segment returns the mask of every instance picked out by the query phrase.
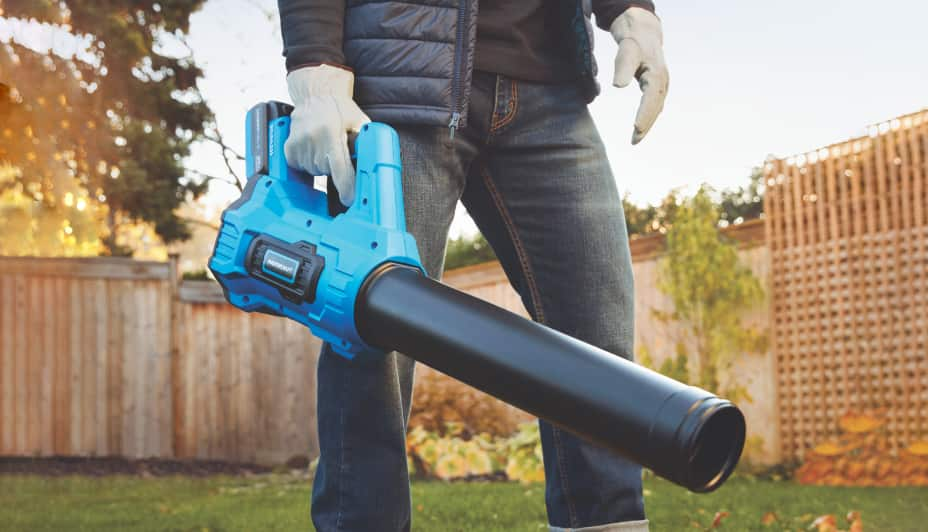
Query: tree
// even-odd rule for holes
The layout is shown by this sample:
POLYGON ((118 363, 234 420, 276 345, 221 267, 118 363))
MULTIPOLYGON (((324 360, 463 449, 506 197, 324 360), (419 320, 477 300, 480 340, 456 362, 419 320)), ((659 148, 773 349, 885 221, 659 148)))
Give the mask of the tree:
POLYGON ((656 218, 656 207, 652 205, 647 205, 642 207, 632 202, 629 194, 627 192, 622 198, 622 205, 626 220, 627 229, 629 236, 646 234, 654 231, 653 227, 653 223, 656 218))
POLYGON ((491 247, 482 234, 478 233, 476 235, 466 236, 466 235, 449 241, 445 257, 445 269, 448 270, 481 263, 495 261, 497 258, 491 247))
POLYGON ((703 186, 694 197, 682 203, 667 234, 666 253, 659 265, 658 287, 673 300, 674 309, 671 313, 654 312, 657 319, 666 322, 675 322, 683 327, 688 342, 681 342, 677 356, 687 346, 692 346, 698 373, 697 384, 712 392, 724 394, 734 399, 747 392, 743 387, 731 384, 721 390, 720 370, 730 368, 733 358, 744 353, 761 352, 766 348, 766 336, 763 332, 743 325, 741 315, 763 301, 764 291, 759 281, 748 268, 739 261, 736 244, 725 238, 718 229, 719 211, 710 198, 709 191, 703 186))
POLYGON ((629 236, 643 236, 658 233, 665 233, 671 224, 678 208, 679 200, 679 189, 673 189, 666 195, 659 205, 649 205, 641 207, 633 203, 627 193, 622 199, 623 208, 626 218, 626 223, 629 236))
POLYGON ((720 217, 724 225, 740 223, 744 221, 759 218, 763 211, 763 170, 760 166, 752 170, 749 184, 735 189, 722 190, 720 206, 721 213, 720 217))
POLYGON ((204 137, 214 118, 195 85, 202 73, 184 42, 191 14, 201 7, 203 0, 139 0, 125 1, 55 0, 6 0, 0 9, 0 17, 22 29, 20 33, 32 38, 16 38, 0 48, 0 152, 0 165, 11 169, 0 185, 2 189, 15 191, 35 204, 29 209, 33 214, 50 215, 57 213, 67 228, 78 212, 97 211, 104 251, 115 255, 132 253, 115 242, 118 231, 123 224, 148 223, 165 243, 185 239, 191 234, 185 222, 174 212, 179 205, 205 191, 205 179, 187 175, 183 162, 192 143, 204 137))
MULTIPOLYGON (((763 168, 757 167, 752 170, 748 185, 721 191, 719 207, 719 225, 723 227, 760 217, 763 211, 763 168)), ((644 236, 657 233, 666 233, 672 224, 680 203, 680 189, 674 189, 664 197, 658 205, 647 205, 643 207, 632 202, 628 193, 622 199, 629 236, 644 236)))

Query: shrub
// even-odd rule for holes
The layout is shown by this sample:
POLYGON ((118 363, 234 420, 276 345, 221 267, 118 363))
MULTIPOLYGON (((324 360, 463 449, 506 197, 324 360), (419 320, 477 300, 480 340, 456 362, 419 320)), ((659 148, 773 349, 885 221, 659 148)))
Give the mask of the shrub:
POLYGON ((517 429, 518 425, 533 418, 528 414, 454 379, 423 365, 418 365, 415 390, 409 426, 413 428, 420 427, 428 431, 444 434, 449 423, 460 424, 462 432, 468 436, 483 433, 487 433, 493 436, 509 436, 517 429))
POLYGON ((407 439, 407 452, 410 463, 410 471, 421 477, 429 477, 444 480, 480 479, 493 478, 515 480, 525 483, 544 481, 544 476, 540 440, 537 422, 523 423, 511 438, 495 437, 488 433, 472 434, 466 433, 461 423, 447 423, 442 432, 429 431, 420 426, 410 430, 407 439))

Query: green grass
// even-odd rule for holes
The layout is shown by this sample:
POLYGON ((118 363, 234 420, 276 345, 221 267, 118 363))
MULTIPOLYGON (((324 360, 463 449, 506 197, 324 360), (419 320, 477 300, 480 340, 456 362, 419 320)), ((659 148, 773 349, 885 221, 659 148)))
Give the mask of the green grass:
MULTIPOLYGON (((0 530, 47 531, 73 530, 196 531, 309 530, 309 485, 307 480, 281 475, 248 478, 226 477, 199 479, 176 477, 155 478, 113 477, 98 479, 83 477, 46 478, 31 476, 0 476, 0 530)), ((799 486, 789 482, 756 481, 746 478, 734 478, 715 494, 695 495, 659 479, 646 479, 646 503, 653 531, 683 531, 709 526, 717 510, 732 514, 722 522, 721 530, 805 530, 816 516, 827 513, 837 514, 844 528, 843 516, 852 509, 862 513, 866 531, 928 531, 928 488, 834 488, 799 486), (767 527, 760 523, 765 512, 776 512, 779 521, 767 527)), ((418 482, 413 484, 413 526, 416 531, 480 530, 485 531, 545 531, 543 487, 504 483, 460 483, 418 482)))

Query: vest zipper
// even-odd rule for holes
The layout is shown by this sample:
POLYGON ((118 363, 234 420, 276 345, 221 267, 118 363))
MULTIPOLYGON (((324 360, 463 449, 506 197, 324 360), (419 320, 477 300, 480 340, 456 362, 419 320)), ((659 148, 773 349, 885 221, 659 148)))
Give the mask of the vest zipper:
POLYGON ((461 117, 461 107, 460 103, 462 90, 461 85, 461 71, 463 59, 464 40, 465 26, 467 18, 467 9, 471 0, 459 0, 458 7, 458 17, 456 31, 456 45, 452 83, 452 115, 448 126, 449 130, 450 139, 454 138, 455 131, 459 125, 461 117))
POLYGON ((461 115, 459 112, 453 112, 451 119, 449 123, 450 139, 453 141, 456 128, 458 127, 461 115))

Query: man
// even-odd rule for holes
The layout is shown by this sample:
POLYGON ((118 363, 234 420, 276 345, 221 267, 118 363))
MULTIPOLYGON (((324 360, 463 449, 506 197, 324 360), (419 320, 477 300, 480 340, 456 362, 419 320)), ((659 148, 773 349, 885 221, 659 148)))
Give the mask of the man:
MULTIPOLYGON (((669 80, 662 54, 662 28, 649 0, 519 0, 407 0, 401 1, 279 0, 289 91, 295 105, 286 153, 289 163, 316 175, 331 175, 345 205, 354 199, 354 176, 347 148, 347 134, 372 119, 391 124, 400 135, 407 220, 429 276, 440 277, 448 229, 460 199, 492 246, 533 319, 623 357, 633 357, 633 279, 623 211, 604 148, 586 107, 598 91, 592 48, 592 17, 619 42, 613 84, 623 88, 636 77, 643 92, 631 142, 636 143, 648 132, 662 108, 669 80)), ((413 385, 414 362, 394 352, 375 362, 348 362, 324 347, 318 366, 318 417, 321 454, 314 484, 312 516, 318 530, 384 531, 409 530, 411 521, 405 438, 413 385)), ((540 421, 546 477, 546 504, 551 530, 646 531, 639 466, 592 445, 559 428, 540 421)))

